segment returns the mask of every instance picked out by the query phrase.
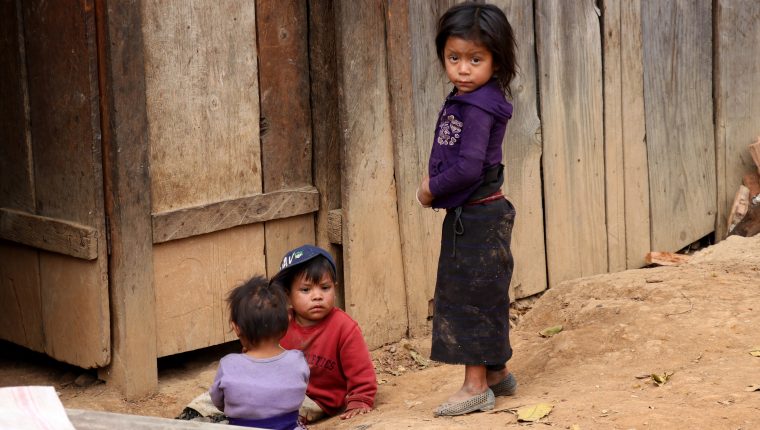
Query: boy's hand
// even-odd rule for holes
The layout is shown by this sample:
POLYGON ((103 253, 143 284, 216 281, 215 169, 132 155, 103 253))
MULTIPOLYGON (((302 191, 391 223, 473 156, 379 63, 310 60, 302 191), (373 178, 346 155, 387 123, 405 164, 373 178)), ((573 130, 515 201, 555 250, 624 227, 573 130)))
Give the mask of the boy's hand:
POLYGON ((371 411, 371 410, 372 409, 367 406, 361 406, 363 407, 359 407, 352 409, 348 410, 341 414, 340 417, 343 420, 353 418, 353 417, 358 415, 365 414, 371 411))
POLYGON ((434 197, 431 192, 429 186, 429 176, 425 175, 416 193, 417 199, 422 206, 427 208, 431 206, 434 197))

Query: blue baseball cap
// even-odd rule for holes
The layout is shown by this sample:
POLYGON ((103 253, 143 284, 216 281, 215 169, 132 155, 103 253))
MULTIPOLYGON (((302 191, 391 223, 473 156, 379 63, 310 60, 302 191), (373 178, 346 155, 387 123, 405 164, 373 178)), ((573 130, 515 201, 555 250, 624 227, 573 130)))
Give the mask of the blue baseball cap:
POLYGON ((331 265, 333 270, 337 272, 336 266, 332 256, 325 250, 319 247, 307 244, 294 249, 286 253, 282 260, 279 268, 280 272, 284 270, 304 263, 320 255, 326 258, 331 265))

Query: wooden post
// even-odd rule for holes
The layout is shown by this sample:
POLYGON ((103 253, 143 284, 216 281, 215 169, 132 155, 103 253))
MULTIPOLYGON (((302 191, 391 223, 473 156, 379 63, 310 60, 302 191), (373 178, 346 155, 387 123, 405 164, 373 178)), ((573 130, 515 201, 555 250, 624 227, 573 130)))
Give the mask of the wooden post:
POLYGON ((107 2, 96 0, 98 39, 106 212, 110 222, 108 226, 110 237, 109 281, 111 312, 112 361, 99 375, 117 385, 128 399, 136 399, 155 393, 157 389, 155 300, 153 274, 151 216, 151 188, 149 176, 149 157, 143 41, 139 0, 107 2))

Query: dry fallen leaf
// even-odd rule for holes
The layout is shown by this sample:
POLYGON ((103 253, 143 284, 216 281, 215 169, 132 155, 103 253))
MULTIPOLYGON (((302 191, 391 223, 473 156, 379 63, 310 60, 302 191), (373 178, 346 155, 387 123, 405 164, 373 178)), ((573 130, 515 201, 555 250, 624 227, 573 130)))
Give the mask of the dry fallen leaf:
POLYGON ((666 383, 673 374, 673 372, 665 372, 662 374, 657 374, 653 373, 652 372, 651 377, 653 381, 656 385, 660 386, 666 383))
POLYGON ((422 356, 416 351, 412 349, 409 350, 410 355, 415 362, 422 367, 426 367, 429 365, 429 361, 422 356))
POLYGON ((563 330, 563 326, 561 325, 555 325, 557 326, 552 326, 540 331, 539 334, 543 337, 551 337, 559 333, 563 330))
POLYGON ((553 405, 545 403, 542 403, 534 405, 524 406, 517 409, 516 412, 518 416, 518 421, 523 422, 534 422, 548 415, 553 409, 553 405))
POLYGON ((749 354, 755 357, 760 357, 760 347, 754 347, 753 349, 749 351, 749 354))

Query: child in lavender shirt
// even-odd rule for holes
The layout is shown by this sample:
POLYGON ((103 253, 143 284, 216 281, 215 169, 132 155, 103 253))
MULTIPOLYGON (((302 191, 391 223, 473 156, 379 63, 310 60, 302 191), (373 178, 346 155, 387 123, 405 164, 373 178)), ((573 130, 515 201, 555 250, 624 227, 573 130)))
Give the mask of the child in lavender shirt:
POLYGON ((266 278, 255 277, 231 291, 227 299, 230 313, 230 324, 242 343, 243 353, 230 354, 222 358, 215 380, 209 391, 212 403, 229 417, 229 423, 234 425, 283 430, 299 429, 303 428, 298 422, 298 411, 304 399, 309 377, 309 368, 301 351, 295 350, 286 351, 279 346, 279 341, 285 334, 289 324, 286 298, 283 288, 277 285, 269 286, 266 278))

